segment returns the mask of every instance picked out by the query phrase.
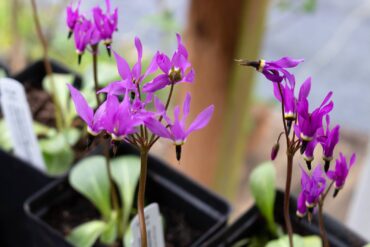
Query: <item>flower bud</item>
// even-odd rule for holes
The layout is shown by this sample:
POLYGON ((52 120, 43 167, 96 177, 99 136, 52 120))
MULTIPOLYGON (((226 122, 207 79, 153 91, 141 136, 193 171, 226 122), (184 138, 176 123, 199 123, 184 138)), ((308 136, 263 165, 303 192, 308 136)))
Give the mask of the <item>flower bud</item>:
POLYGON ((279 151, 279 147, 280 147, 279 143, 277 143, 272 147, 271 154, 271 160, 275 160, 276 157, 279 151))

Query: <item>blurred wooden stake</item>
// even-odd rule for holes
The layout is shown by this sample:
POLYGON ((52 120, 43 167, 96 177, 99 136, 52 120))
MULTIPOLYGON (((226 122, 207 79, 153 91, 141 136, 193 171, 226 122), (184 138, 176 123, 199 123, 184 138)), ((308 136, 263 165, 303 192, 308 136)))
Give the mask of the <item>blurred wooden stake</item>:
MULTIPOLYGON (((181 85, 183 97, 186 91, 190 91, 192 95, 191 110, 191 114, 188 120, 193 120, 197 114, 201 112, 204 108, 211 104, 215 104, 215 111, 210 123, 207 127, 199 131, 192 133, 183 147, 183 152, 180 166, 176 166, 205 185, 212 186, 218 157, 217 154, 221 140, 221 131, 223 122, 226 112, 226 98, 230 75, 232 69, 236 43, 240 27, 242 0, 235 0, 230 2, 209 0, 192 0, 189 12, 189 21, 187 30, 184 41, 189 50, 190 60, 195 68, 196 80, 194 84, 190 85, 181 85)), ((173 148, 170 152, 175 153, 173 148)), ((174 155, 170 154, 173 160, 174 155)))
MULTIPOLYGON (((215 189, 230 200, 233 201, 237 193, 242 173, 242 169, 246 159, 245 155, 248 134, 252 120, 250 116, 250 107, 253 96, 253 79, 256 72, 250 68, 243 67, 234 62, 231 79, 228 84, 226 110, 223 119, 223 124, 221 134, 222 140, 218 154, 216 172, 216 176, 214 182, 215 189)), ((238 40, 237 51, 234 56, 234 58, 258 59, 262 45, 264 31, 265 29, 265 19, 268 7, 268 0, 251 0, 244 2, 240 33, 238 40)))

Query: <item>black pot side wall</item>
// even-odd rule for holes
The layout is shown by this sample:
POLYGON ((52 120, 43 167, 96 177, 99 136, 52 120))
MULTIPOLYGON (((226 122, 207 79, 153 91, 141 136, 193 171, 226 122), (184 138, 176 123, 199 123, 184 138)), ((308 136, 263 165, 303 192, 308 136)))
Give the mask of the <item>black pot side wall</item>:
MULTIPOLYGON (((146 198, 146 202, 158 202, 160 207, 164 205, 168 207, 184 213, 187 221, 196 228, 204 229, 201 236, 193 241, 190 246, 202 246, 205 240, 211 237, 225 225, 230 211, 230 207, 228 203, 214 194, 183 175, 154 158, 150 157, 148 165, 148 176, 146 198)), ((45 215, 49 207, 59 202, 69 196, 76 196, 77 192, 73 191, 68 184, 67 178, 63 178, 43 189, 28 200, 25 205, 25 210, 34 226, 34 230, 39 232, 34 232, 35 240, 33 246, 56 247, 72 247, 64 239, 62 234, 53 229, 46 223, 40 219, 45 215)), ((117 155, 130 154, 138 154, 130 145, 123 144, 118 150, 117 155)))
MULTIPOLYGON (((227 228, 222 231, 207 242, 205 246, 216 247, 227 247, 231 246, 240 240, 253 236, 258 233, 261 233, 265 228, 265 223, 256 206, 253 207, 240 217, 240 218, 227 228)), ((366 243, 366 241, 346 227, 328 215, 324 215, 325 226, 331 247, 363 247, 366 243)), ((305 219, 300 219, 295 216, 296 206, 296 199, 291 196, 290 203, 291 207, 290 212, 294 232, 303 235, 320 235, 317 216, 313 217, 312 223, 310 223, 305 219)), ((283 206, 284 193, 280 191, 277 191, 276 198, 274 216, 275 214, 275 221, 284 227, 283 206)))
MULTIPOLYGON (((0 186, 0 195, 1 199, 0 206, 0 247, 25 247, 29 246, 28 232, 26 216, 23 209, 23 204, 28 197, 55 179, 48 176, 35 168, 30 164, 0 150, 0 164, 1 166, 0 179, 2 186, 0 186)), ((10 76, 22 83, 28 83, 38 88, 41 88, 41 83, 46 74, 43 66, 43 61, 38 61, 33 64, 17 75, 10 76)), ((81 85, 81 77, 54 61, 51 60, 53 71, 60 73, 71 73, 75 75, 75 85, 81 85)))

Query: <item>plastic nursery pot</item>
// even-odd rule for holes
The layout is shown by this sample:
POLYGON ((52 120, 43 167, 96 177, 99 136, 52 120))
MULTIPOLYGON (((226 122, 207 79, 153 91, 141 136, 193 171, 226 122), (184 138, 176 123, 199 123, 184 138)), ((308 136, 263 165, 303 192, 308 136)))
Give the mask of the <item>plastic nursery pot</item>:
MULTIPOLYGON (((0 163, 1 167, 0 176, 0 180, 2 184, 0 187, 0 196, 1 200, 0 207, 0 246, 5 247, 12 247, 29 246, 28 229, 26 217, 23 209, 23 205, 25 201, 29 196, 37 191, 50 182, 55 179, 47 175, 35 168, 30 164, 0 150, 0 163)), ((27 68, 19 74, 13 77, 17 80, 23 83, 27 82, 36 87, 41 86, 41 82, 46 73, 42 61, 38 61, 27 68)), ((72 73, 71 71, 55 62, 52 62, 53 71, 60 73, 72 73)), ((81 83, 81 78, 74 73, 76 83, 81 83)))
MULTIPOLYGON (((269 235, 267 231, 265 222, 257 207, 255 205, 245 213, 231 225, 223 230, 217 235, 208 241, 207 241, 206 246, 215 247, 223 247, 232 246, 240 240, 259 235, 269 235)), ((324 214, 324 222, 330 244, 331 247, 363 247, 367 242, 345 226, 329 216, 324 214)), ((292 196, 290 199, 290 212, 294 233, 296 233, 304 236, 311 235, 320 235, 317 216, 313 217, 311 224, 305 219, 300 219, 295 216, 296 212, 296 199, 292 196)), ((282 226, 284 226, 283 206, 284 194, 282 191, 277 191, 276 196, 274 215, 275 217, 275 221, 282 226)))
MULTIPOLYGON (((159 205, 161 213, 164 218, 165 232, 166 246, 202 246, 205 241, 214 235, 225 226, 231 208, 227 202, 211 192, 157 159, 149 156, 148 167, 148 178, 146 188, 146 203, 157 202, 159 205)), ((27 214, 34 225, 34 229, 38 231, 34 233, 35 238, 33 242, 34 246, 72 247, 66 240, 62 232, 55 229, 50 222, 50 218, 54 217, 54 221, 64 212, 58 212, 58 208, 65 209, 64 214, 79 214, 87 211, 86 207, 94 207, 87 200, 83 198, 69 186, 66 176, 44 188, 28 200, 25 205, 25 209, 27 214), (63 205, 70 205, 75 208, 70 210, 60 206, 63 205), (86 206, 83 209, 81 205, 86 206)), ((138 154, 130 145, 121 145, 117 151, 117 155, 132 154, 138 154)))

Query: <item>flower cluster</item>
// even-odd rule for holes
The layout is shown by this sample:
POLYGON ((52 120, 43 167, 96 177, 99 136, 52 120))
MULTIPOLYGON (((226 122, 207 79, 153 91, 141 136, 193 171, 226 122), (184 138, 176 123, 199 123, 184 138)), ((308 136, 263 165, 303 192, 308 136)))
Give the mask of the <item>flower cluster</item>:
POLYGON ((73 9, 72 3, 67 7, 66 14, 66 24, 69 29, 69 33, 68 37, 74 36, 76 51, 79 57, 79 64, 83 54, 85 50, 88 45, 95 47, 102 41, 106 45, 108 53, 110 54, 110 47, 112 40, 113 33, 117 30, 118 14, 117 7, 111 12, 110 0, 106 0, 106 9, 105 13, 98 5, 92 9, 92 20, 88 19, 85 15, 79 13, 80 3, 79 0, 75 9, 73 9))
POLYGON ((210 120, 214 110, 214 105, 208 107, 198 115, 188 128, 186 126, 186 119, 189 114, 191 97, 189 93, 186 96, 182 109, 182 114, 181 118, 179 105, 174 107, 174 118, 172 121, 167 112, 174 85, 183 82, 193 82, 194 78, 194 71, 188 59, 188 53, 181 41, 181 36, 177 34, 178 47, 174 53, 171 60, 165 54, 158 52, 153 56, 152 61, 144 73, 142 71, 142 45, 139 38, 135 38, 135 46, 138 54, 137 61, 131 69, 128 62, 114 51, 118 72, 121 77, 120 81, 113 82, 106 87, 97 92, 97 93, 106 95, 106 100, 98 106, 97 110, 92 109, 79 91, 69 84, 68 87, 77 112, 87 125, 88 132, 94 136, 101 134, 107 134, 111 136, 112 141, 124 141, 136 144, 151 146, 156 139, 160 137, 170 139, 176 147, 178 161, 181 156, 181 147, 185 142, 190 133, 206 126, 210 120), (165 105, 155 96, 156 92, 167 86, 171 86, 171 92, 165 105), (146 77, 160 70, 151 81, 144 83, 146 77), (148 138, 147 130, 153 133, 152 138, 148 138), (154 103, 154 109, 149 108, 154 103))
MULTIPOLYGON (((328 93, 320 105, 311 111, 310 110, 308 97, 311 89, 311 77, 307 78, 300 86, 298 96, 295 95, 295 89, 296 85, 295 76, 287 69, 295 67, 304 60, 285 57, 275 61, 267 61, 263 60, 255 61, 240 61, 242 65, 253 67, 264 75, 273 84, 274 94, 275 98, 282 104, 282 111, 285 131, 287 136, 289 152, 293 155, 299 149, 307 165, 308 170, 311 170, 311 164, 314 159, 314 150, 319 145, 323 148, 322 156, 323 164, 318 164, 310 176, 302 167, 302 172, 301 183, 302 189, 297 202, 297 215, 303 217, 308 211, 312 212, 314 208, 326 194, 330 189, 331 185, 335 183, 335 187, 334 198, 344 184, 350 168, 355 163, 355 155, 353 154, 348 165, 342 152, 336 162, 335 169, 330 171, 330 164, 333 159, 333 153, 335 147, 339 141, 339 135, 340 125, 331 128, 329 113, 333 110, 334 104, 331 99, 332 92, 328 93), (292 125, 294 129, 293 138, 288 139, 292 125), (330 183, 326 182, 330 179, 330 183)), ((271 157, 275 159, 278 149, 278 141, 273 148, 271 157)))

